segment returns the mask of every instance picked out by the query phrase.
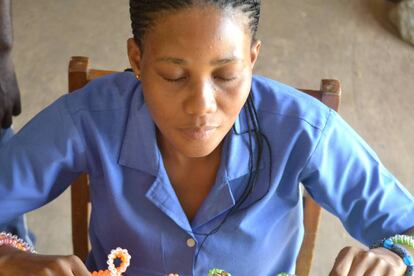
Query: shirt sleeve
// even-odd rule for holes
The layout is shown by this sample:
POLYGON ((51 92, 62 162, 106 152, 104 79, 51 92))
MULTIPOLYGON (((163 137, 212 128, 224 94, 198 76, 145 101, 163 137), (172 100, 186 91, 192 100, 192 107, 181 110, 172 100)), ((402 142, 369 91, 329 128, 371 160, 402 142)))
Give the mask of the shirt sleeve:
POLYGON ((330 111, 329 117, 320 137, 316 147, 301 175, 301 180, 309 194, 324 208, 339 218, 347 230, 353 237, 367 245, 379 239, 403 232, 414 226, 412 219, 414 218, 414 202, 413 197, 397 179, 387 170, 373 151, 359 135, 334 111, 330 111))
POLYGON ((0 148, 0 224, 9 221, 21 214, 40 207, 55 198, 64 191, 79 174, 86 169, 85 144, 76 128, 66 105, 66 96, 64 96, 38 114, 12 138, 0 148))

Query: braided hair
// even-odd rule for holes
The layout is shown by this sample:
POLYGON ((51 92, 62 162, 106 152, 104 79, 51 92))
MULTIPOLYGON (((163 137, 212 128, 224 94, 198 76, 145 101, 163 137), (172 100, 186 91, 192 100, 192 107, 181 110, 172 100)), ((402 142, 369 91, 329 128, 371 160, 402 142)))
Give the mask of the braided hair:
POLYGON ((191 7, 196 5, 201 6, 211 5, 216 7, 220 10, 231 9, 231 10, 240 11, 248 16, 249 22, 249 28, 251 33, 252 41, 255 41, 260 17, 261 0, 130 0, 130 9, 131 25, 134 38, 138 46, 143 50, 142 44, 147 30, 150 28, 159 15, 168 12, 176 11, 191 7))

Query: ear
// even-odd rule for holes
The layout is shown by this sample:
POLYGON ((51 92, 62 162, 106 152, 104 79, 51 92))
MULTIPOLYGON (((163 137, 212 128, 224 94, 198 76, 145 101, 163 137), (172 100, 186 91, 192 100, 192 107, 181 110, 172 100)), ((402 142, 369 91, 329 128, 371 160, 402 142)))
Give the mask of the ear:
POLYGON ((136 76, 140 76, 141 74, 140 61, 141 63, 141 51, 136 42, 133 38, 129 38, 127 41, 127 51, 130 64, 133 71, 136 76))
POLYGON ((251 68, 252 70, 256 62, 259 55, 262 42, 260 40, 256 40, 252 45, 250 53, 251 59, 251 68))

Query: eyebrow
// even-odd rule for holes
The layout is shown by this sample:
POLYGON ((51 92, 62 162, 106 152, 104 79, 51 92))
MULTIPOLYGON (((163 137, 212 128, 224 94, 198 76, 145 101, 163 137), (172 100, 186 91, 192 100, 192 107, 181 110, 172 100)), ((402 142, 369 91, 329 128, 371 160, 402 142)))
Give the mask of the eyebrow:
POLYGON ((184 65, 188 64, 188 62, 182 59, 178 58, 165 56, 166 57, 161 57, 156 59, 156 62, 166 62, 175 64, 180 65, 184 65))
MULTIPOLYGON (((243 60, 244 59, 234 56, 230 56, 228 57, 211 61, 210 64, 213 65, 217 66, 218 65, 222 65, 234 62, 242 62, 243 60)), ((183 59, 173 57, 165 56, 166 57, 161 57, 156 59, 156 62, 163 62, 172 63, 178 65, 186 65, 189 63, 183 59)))
POLYGON ((226 58, 215 60, 209 63, 212 65, 222 65, 234 62, 242 62, 243 60, 244 59, 235 56, 231 56, 226 58))

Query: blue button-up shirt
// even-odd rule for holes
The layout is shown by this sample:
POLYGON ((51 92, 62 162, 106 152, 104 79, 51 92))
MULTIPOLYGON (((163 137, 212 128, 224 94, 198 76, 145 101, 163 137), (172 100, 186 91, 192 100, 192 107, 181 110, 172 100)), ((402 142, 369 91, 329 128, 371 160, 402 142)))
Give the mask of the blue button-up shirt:
MULTIPOLYGON (((414 209, 413 198, 407 191, 381 163, 376 155, 358 135, 334 112, 318 101, 283 84, 261 77, 253 77, 252 91, 262 133, 268 138, 270 149, 265 145, 261 165, 251 170, 257 173, 256 185, 252 193, 239 211, 231 214, 216 232, 203 241, 207 234, 220 225, 243 191, 250 173, 249 164, 249 137, 244 109, 225 138, 221 162, 214 185, 192 221, 188 220, 169 180, 156 140, 155 126, 144 101, 140 84, 130 72, 111 75, 95 80, 79 91, 62 97, 39 114, 0 149, 0 224, 28 211, 38 208, 60 195, 81 172, 89 172, 92 208, 89 233, 92 247, 87 263, 91 270, 107 268, 106 259, 111 249, 118 247, 127 248, 133 258, 126 275, 163 275, 172 272, 182 275, 206 275, 211 268, 223 269, 235 275, 274 275, 278 272, 294 272, 295 261, 303 238, 303 209, 299 182, 303 183, 308 192, 325 208, 339 218, 352 236, 366 244, 383 237, 402 232, 413 226, 414 209)), ((257 153, 257 144, 253 142, 253 149, 257 153)))

